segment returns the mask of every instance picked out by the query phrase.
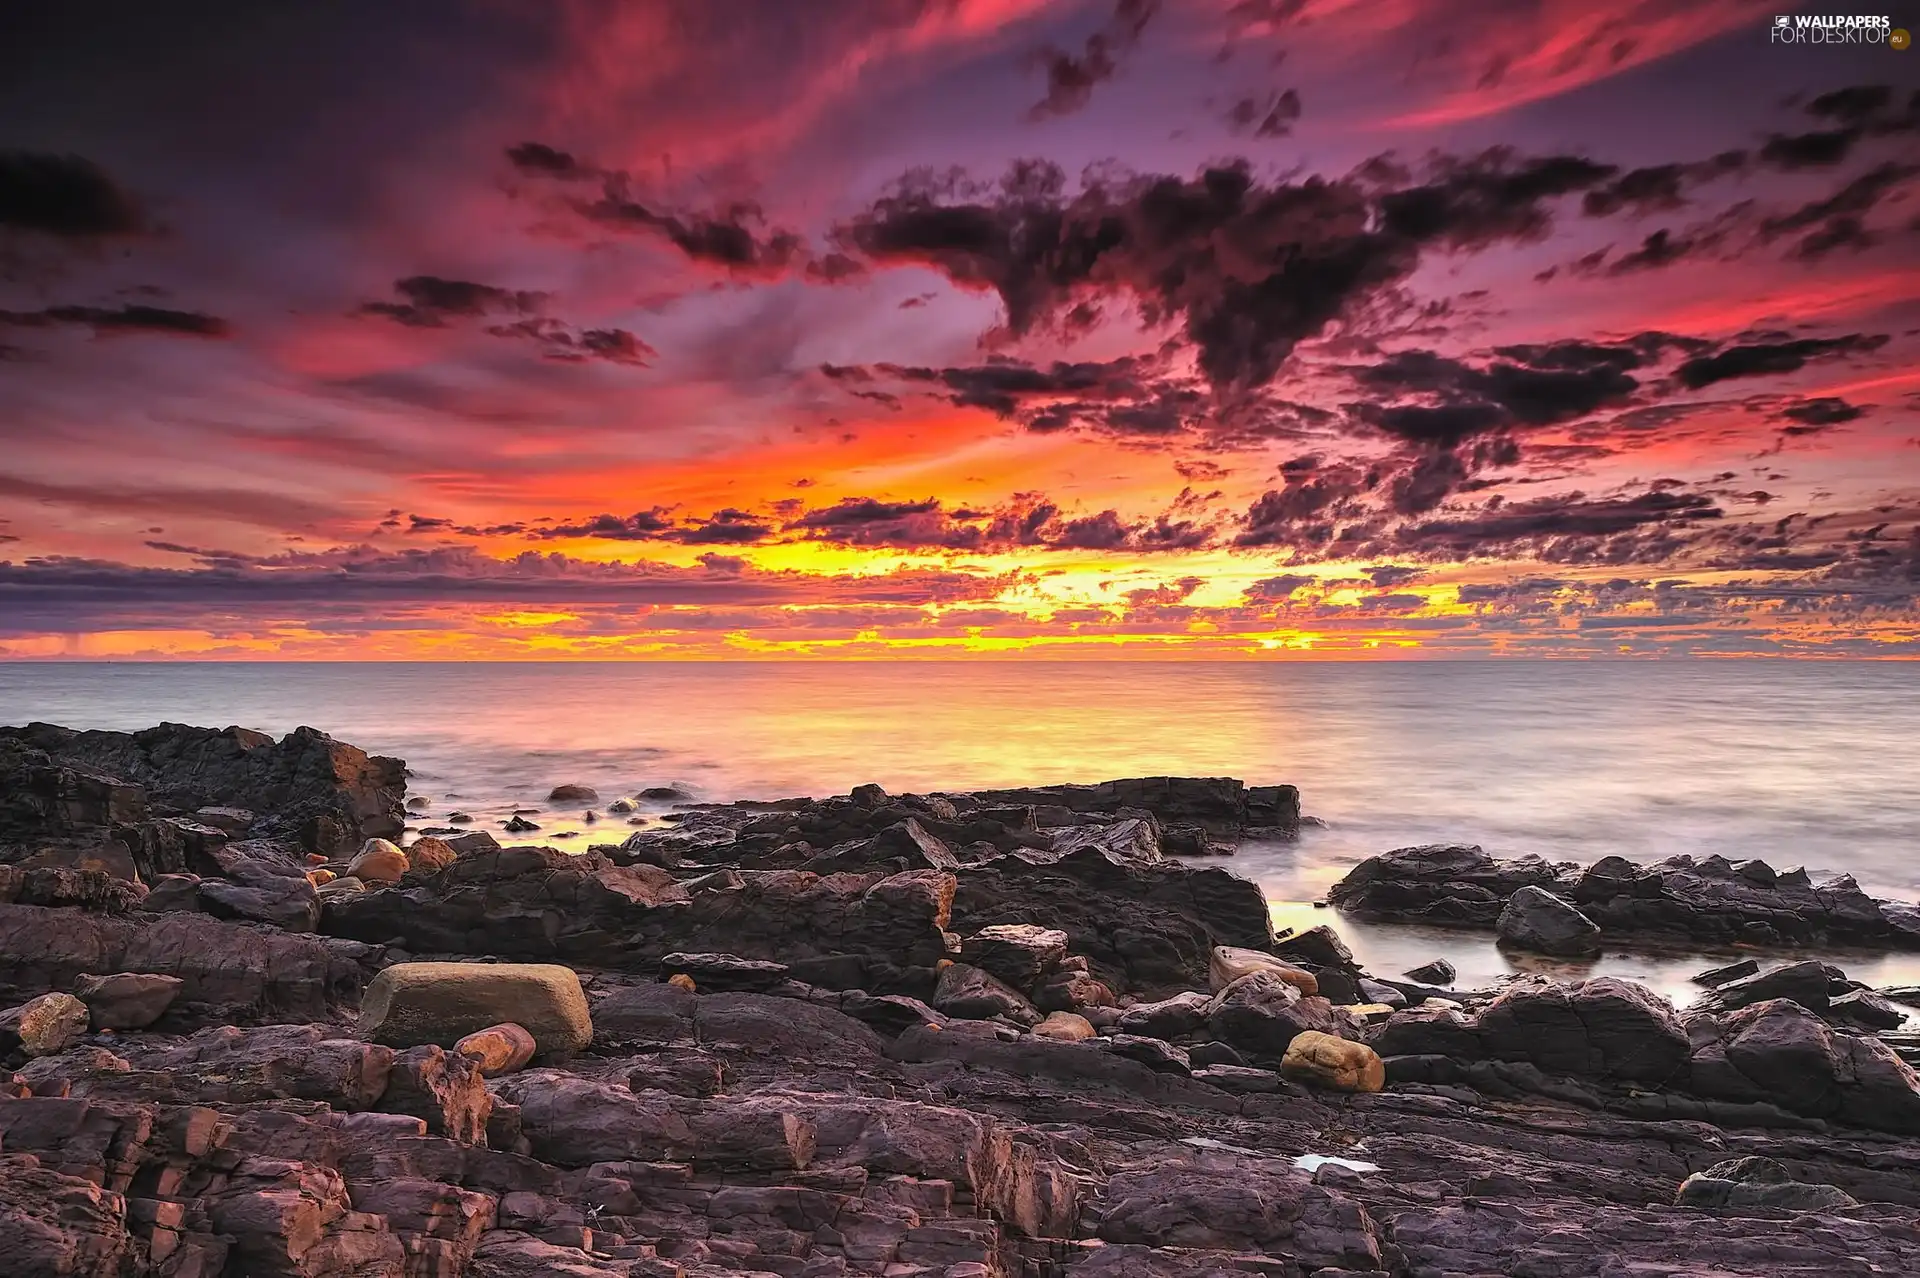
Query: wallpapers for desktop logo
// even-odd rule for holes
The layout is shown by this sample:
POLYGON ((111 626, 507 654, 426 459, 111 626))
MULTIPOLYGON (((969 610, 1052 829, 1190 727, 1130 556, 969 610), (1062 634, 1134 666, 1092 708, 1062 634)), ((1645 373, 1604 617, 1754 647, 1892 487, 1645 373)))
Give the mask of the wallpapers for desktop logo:
POLYGON ((1908 31, 1894 28, 1891 17, 1884 15, 1856 15, 1782 14, 1776 16, 1770 31, 1771 42, 1777 44, 1879 44, 1903 51, 1911 43, 1908 31))

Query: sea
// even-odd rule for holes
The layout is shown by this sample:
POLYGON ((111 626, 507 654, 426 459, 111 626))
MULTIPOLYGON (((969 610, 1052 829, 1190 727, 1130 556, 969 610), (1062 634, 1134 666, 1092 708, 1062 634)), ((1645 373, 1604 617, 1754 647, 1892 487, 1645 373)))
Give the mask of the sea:
MULTIPOLYGON (((1152 774, 1223 776, 1299 786, 1304 811, 1325 823, 1289 843, 1247 843, 1227 865, 1264 887, 1280 926, 1334 925, 1371 969, 1387 976, 1441 954, 1460 968, 1462 985, 1483 985, 1520 968, 1636 976, 1682 1002, 1696 993, 1685 977, 1735 951, 1611 949, 1593 964, 1539 964, 1500 954, 1485 936, 1354 921, 1315 904, 1358 860, 1397 847, 1442 841, 1476 843, 1496 855, 1588 862, 1613 853, 1647 863, 1677 854, 1755 857, 1821 877, 1849 873, 1874 895, 1920 899, 1920 664, 1761 660, 1153 663, 1021 661, 954 662, 550 663, 0 663, 0 722, 127 730, 167 721, 283 732, 308 724, 369 751, 407 759, 411 794, 430 800, 420 825, 458 808, 489 829, 522 808, 557 847, 618 840, 622 827, 545 801, 557 783, 590 784, 606 801, 653 786, 678 786, 702 801, 836 795, 869 781, 899 792, 1095 781, 1152 774)), ((1826 955, 1875 985, 1920 983, 1920 956, 1826 955)))

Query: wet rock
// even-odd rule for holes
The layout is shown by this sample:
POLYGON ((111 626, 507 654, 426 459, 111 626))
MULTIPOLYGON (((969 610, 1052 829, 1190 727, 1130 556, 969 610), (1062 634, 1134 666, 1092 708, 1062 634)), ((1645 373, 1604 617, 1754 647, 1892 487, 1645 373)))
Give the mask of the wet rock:
POLYGON ((518 1024, 502 1023, 473 1032, 459 1039, 453 1047, 456 1053, 473 1061, 484 1076, 492 1077, 512 1073, 526 1066, 537 1052, 538 1045, 532 1034, 518 1024))
POLYGON ((1212 997, 1195 991, 1189 991, 1161 1001, 1137 1004, 1121 1013, 1115 1028, 1124 1033, 1171 1040, 1194 1032, 1207 1023, 1212 997))
POLYGON ((93 1029, 135 1030, 148 1028, 163 1016, 179 996, 185 982, 178 977, 152 973, 117 973, 109 975, 82 974, 77 981, 73 992, 87 1007, 93 1029))
POLYGON ((1452 985, 1457 978, 1456 968, 1447 960, 1440 958, 1403 973, 1408 979, 1423 984, 1441 986, 1452 985))
POLYGON ((593 787, 582 784, 570 783, 556 786, 549 792, 548 801, 552 803, 598 803, 600 795, 593 787))
POLYGON ((642 789, 639 793, 640 798, 653 802, 678 802, 690 800, 692 796, 689 792, 677 786, 655 786, 642 789))
POLYGON ((1715 987, 1758 974, 1760 969, 1757 961, 1751 958, 1745 958, 1729 964, 1708 969, 1696 974, 1689 979, 1693 983, 1709 987, 1715 987))
POLYGON ((930 1002, 935 1009, 953 1016, 978 1019, 1001 1017, 1023 1026, 1033 1025, 1041 1019, 1040 1014, 1023 995, 986 971, 963 963, 954 963, 942 970, 930 1002))
POLYGON ((1256 973, 1270 974, 1308 995, 1319 993, 1319 984, 1313 973, 1261 951, 1225 945, 1212 948, 1209 960, 1209 981, 1214 994, 1219 994, 1236 981, 1256 973))
POLYGON ((1830 1001, 1828 1017, 1838 1023, 1848 1023, 1874 1030, 1890 1030, 1899 1028, 1909 1017, 1885 998, 1869 990, 1856 990, 1830 1001))
POLYGON ((1546 955, 1574 957, 1594 955, 1600 951, 1600 928, 1568 901, 1539 887, 1529 886, 1518 889, 1509 900, 1496 921, 1496 935, 1504 946, 1546 955))
POLYGON ((0 1011, 0 1060, 17 1051, 30 1058, 48 1056, 65 1051, 88 1032, 90 1014, 85 1004, 67 993, 47 993, 11 1009, 0 1011))
POLYGON ((1031 1032, 1038 1037, 1067 1042, 1077 1042, 1089 1040, 1096 1036, 1096 1030, 1085 1017, 1069 1012, 1052 1012, 1032 1027, 1031 1032))
POLYGON ((1191 1073, 1192 1065, 1187 1052, 1178 1046, 1156 1038, 1125 1034, 1114 1034, 1101 1041, 1111 1054, 1142 1063, 1157 1072, 1184 1075, 1191 1073))
POLYGON ((1826 1212, 1859 1206, 1855 1199, 1833 1185, 1795 1181, 1783 1165, 1769 1158, 1753 1156, 1718 1163, 1704 1172, 1694 1173, 1681 1184, 1675 1199, 1675 1205, 1713 1210, 1760 1208, 1796 1212, 1826 1212))
POLYGON ((1920 1077, 1880 1039, 1839 1032, 1798 1002, 1778 998, 1744 1007, 1722 1016, 1702 1015, 1689 1018, 1688 1026, 1694 1045, 1687 1087, 1699 1095, 1739 1102, 1766 1101, 1793 1112, 1877 1130, 1912 1135, 1920 1134, 1920 1077))
POLYGON ((534 1037, 542 1055, 564 1058, 585 1049, 594 1031, 578 976, 569 968, 547 964, 493 964, 424 962, 396 964, 381 971, 367 987, 361 1006, 360 1032, 369 1039, 400 1047, 434 1044, 450 1047, 469 1034, 506 1022, 522 1026, 534 1037))
POLYGON ((1496 1059, 1528 1062, 1547 1072, 1659 1085, 1673 1077, 1686 1062, 1689 1050, 1688 1034, 1671 1007, 1639 985, 1604 976, 1569 986, 1538 978, 1516 981, 1475 1018, 1474 1027, 1484 1051, 1496 1059))
POLYGON ((1357 970, 1352 953, 1332 927, 1320 925, 1297 934, 1283 937, 1275 943, 1274 952, 1285 959, 1314 968, 1326 967, 1357 970))
POLYGON ((1065 931, 1022 924, 1008 924, 984 928, 962 942, 962 950, 967 962, 986 971, 1017 990, 1031 991, 1047 977, 1066 955, 1069 939, 1065 931))
POLYGON ((1052 851, 1063 857, 1078 852, 1095 854, 1117 866, 1144 865, 1162 860, 1158 828, 1151 820, 1127 819, 1111 823, 1071 826, 1056 830, 1052 837, 1052 851))
POLYGON ((791 969, 785 964, 762 960, 752 960, 729 954, 701 954, 671 953, 660 959, 661 971, 671 974, 684 974, 692 979, 696 989, 704 992, 745 991, 765 992, 780 986, 791 979, 791 969))
POLYGON ((1698 1011, 1725 1012, 1772 999, 1789 999, 1817 1013, 1825 1013, 1831 1005, 1830 989, 1844 975, 1832 965, 1810 960, 1777 966, 1765 972, 1733 979, 1718 984, 1694 1005, 1698 1011))
POLYGON ((537 831, 542 827, 518 814, 513 814, 507 821, 502 824, 502 828, 511 833, 525 833, 537 831))
POLYGON ((1209 1029, 1213 1037, 1231 1046, 1252 1063, 1280 1063, 1294 1038, 1309 1029, 1355 1040, 1362 1038, 1360 1027, 1353 1018, 1319 996, 1302 995, 1295 986, 1270 972, 1257 972, 1237 979, 1216 997, 1209 1013, 1209 1029))
POLYGON ((1373 1049, 1363 1044, 1315 1031, 1304 1031, 1293 1039, 1282 1058, 1279 1071, 1283 1076, 1314 1087, 1347 1092, 1380 1092, 1385 1085, 1386 1075, 1383 1060, 1373 1049))

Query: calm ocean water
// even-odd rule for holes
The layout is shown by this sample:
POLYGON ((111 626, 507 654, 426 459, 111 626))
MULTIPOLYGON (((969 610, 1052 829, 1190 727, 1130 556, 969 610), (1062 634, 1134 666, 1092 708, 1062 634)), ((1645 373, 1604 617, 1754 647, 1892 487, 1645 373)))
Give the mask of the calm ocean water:
MULTIPOLYGON (((1362 663, 202 664, 0 664, 0 724, 44 720, 76 727, 130 729, 165 720, 283 732, 306 723, 374 752, 404 756, 416 774, 412 792, 495 821, 516 806, 540 807, 553 784, 584 781, 608 797, 671 781, 709 800, 831 794, 874 780, 892 790, 959 789, 1160 774, 1224 775, 1300 786, 1304 810, 1331 823, 1293 845, 1245 848, 1232 864, 1264 886, 1283 922, 1327 920, 1306 906, 1360 858, 1401 845, 1446 840, 1477 842, 1496 854, 1588 861, 1615 853, 1639 860, 1716 853, 1856 875, 1869 892, 1920 898, 1920 668, 1906 663, 1680 662, 1653 663, 1362 663)), ((1470 980, 1506 969, 1491 947, 1450 936, 1336 922, 1380 972, 1444 950, 1470 980)), ((1697 955, 1619 955, 1600 963, 1668 986, 1697 955)), ((1854 958, 1848 970, 1866 980, 1920 980, 1920 963, 1854 958)), ((582 828, 576 812, 542 815, 543 834, 582 828)))

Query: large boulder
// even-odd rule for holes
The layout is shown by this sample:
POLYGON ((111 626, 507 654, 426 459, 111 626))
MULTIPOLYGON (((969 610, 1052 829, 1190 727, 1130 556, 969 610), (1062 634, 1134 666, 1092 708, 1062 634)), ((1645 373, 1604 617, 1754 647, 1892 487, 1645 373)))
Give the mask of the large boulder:
POLYGON ((88 1032, 90 1015, 85 1004, 71 995, 63 993, 48 993, 17 1007, 0 1012, 0 1059, 16 1050, 28 1057, 43 1057, 63 1052, 88 1032))
POLYGON ((933 1007, 952 1016, 966 1018, 1002 1017, 1023 1026, 1033 1025, 1041 1019, 1039 1013, 1024 995, 986 971, 964 963, 953 963, 942 970, 931 1000, 933 1007))
POLYGON ((1030 993, 1066 956, 1069 939, 1064 931, 1027 924, 1004 924, 985 928, 963 941, 962 951, 968 963, 982 969, 1018 990, 1030 993))
POLYGON ((1603 976, 1569 986, 1541 978, 1517 980, 1479 1014, 1473 1025, 1483 1051, 1496 1059, 1530 1062, 1545 1072, 1655 1085, 1666 1082, 1684 1067, 1689 1051, 1688 1034, 1671 1006, 1636 983, 1603 976))
POLYGON ((1690 1018, 1688 1028, 1695 1045, 1689 1071, 1688 1089, 1706 1097, 1742 1102, 1766 1101, 1796 1113, 1904 1135, 1920 1135, 1920 1076, 1880 1038, 1841 1032, 1795 1001, 1775 999, 1741 1008, 1725 1016, 1700 1015, 1690 1018))
POLYGON ((1209 985, 1217 995, 1238 979, 1257 973, 1270 974, 1300 990, 1305 995, 1319 994, 1318 981, 1314 974, 1271 954, 1248 948, 1223 945, 1212 948, 1209 957, 1209 985))
POLYGON ((107 975, 81 975, 74 992, 88 1006, 93 1029, 131 1030, 146 1029, 166 1013, 183 989, 184 981, 178 977, 152 973, 118 973, 107 975))
POLYGON ((1717 1210, 1742 1210, 1755 1208, 1796 1212, 1827 1212, 1859 1206, 1855 1198, 1830 1184, 1795 1181, 1783 1165, 1766 1157, 1751 1156, 1717 1163, 1705 1171, 1692 1174, 1680 1185, 1675 1201, 1677 1206, 1717 1210))
POLYGON ((453 1048, 466 1036, 508 1022, 524 1027, 534 1038, 542 1055, 564 1059, 582 1050, 592 1039, 593 1027, 579 978, 571 968, 547 964, 500 964, 419 962, 398 964, 382 970, 368 986, 361 1005, 360 1031, 364 1038, 401 1048, 432 1044, 453 1048))
POLYGON ((1516 949, 1552 956, 1583 957, 1597 954, 1601 948, 1599 927, 1565 899, 1536 886, 1525 886, 1512 895, 1496 921, 1496 934, 1501 944, 1516 949))

